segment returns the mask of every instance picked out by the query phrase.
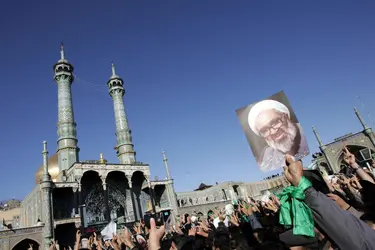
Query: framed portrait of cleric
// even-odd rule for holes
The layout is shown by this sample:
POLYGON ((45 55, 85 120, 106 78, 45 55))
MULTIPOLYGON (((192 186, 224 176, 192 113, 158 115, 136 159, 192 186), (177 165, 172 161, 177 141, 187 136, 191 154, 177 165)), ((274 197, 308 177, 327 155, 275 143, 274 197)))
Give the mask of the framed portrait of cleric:
POLYGON ((309 150, 306 139, 301 126, 284 92, 281 91, 264 100, 251 104, 236 111, 236 112, 253 153, 261 171, 267 172, 279 169, 285 165, 285 154, 293 155, 298 160, 309 154, 309 150))

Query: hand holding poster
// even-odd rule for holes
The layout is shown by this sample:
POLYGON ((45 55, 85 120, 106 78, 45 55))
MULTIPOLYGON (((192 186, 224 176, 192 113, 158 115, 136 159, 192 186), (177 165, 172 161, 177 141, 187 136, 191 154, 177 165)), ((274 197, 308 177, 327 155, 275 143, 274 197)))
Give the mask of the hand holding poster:
POLYGON ((301 126, 298 121, 283 90, 266 99, 238 110, 236 112, 251 148, 261 170, 265 172, 279 169, 285 165, 285 154, 289 154, 293 156, 298 160, 309 154, 308 146, 301 126))

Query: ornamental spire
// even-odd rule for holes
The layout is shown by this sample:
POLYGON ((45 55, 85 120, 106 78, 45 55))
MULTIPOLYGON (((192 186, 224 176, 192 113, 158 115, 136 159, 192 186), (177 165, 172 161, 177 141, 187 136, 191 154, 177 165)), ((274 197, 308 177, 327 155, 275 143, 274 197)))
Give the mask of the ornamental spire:
POLYGON ((49 175, 48 168, 48 159, 47 142, 45 141, 43 141, 43 149, 42 153, 43 157, 43 175, 47 176, 49 175))
POLYGON ((111 66, 112 64, 112 76, 116 76, 115 67, 114 63, 112 62, 111 66))
POLYGON ((61 55, 61 60, 65 60, 64 45, 61 41, 60 53, 61 55))
POLYGON ((116 73, 115 66, 113 60, 111 64, 112 74, 110 78, 111 79, 119 78, 118 74, 117 76, 116 73))

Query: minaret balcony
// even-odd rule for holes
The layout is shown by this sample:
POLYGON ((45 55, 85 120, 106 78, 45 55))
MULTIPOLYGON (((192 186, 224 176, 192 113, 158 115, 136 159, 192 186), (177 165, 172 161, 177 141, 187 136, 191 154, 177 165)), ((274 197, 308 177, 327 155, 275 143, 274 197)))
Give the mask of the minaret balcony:
POLYGON ((72 80, 73 78, 73 74, 70 72, 68 71, 63 70, 59 71, 56 71, 55 74, 55 78, 58 76, 66 76, 71 78, 72 80))

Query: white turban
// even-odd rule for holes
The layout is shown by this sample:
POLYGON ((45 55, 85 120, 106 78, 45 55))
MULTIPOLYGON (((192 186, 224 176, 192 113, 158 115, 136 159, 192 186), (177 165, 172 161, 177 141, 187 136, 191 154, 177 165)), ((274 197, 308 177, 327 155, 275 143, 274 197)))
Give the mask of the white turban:
POLYGON ((256 125, 256 120, 258 116, 262 111, 271 110, 276 110, 283 113, 287 114, 289 118, 290 116, 290 112, 287 107, 283 104, 277 101, 273 100, 264 100, 255 104, 250 110, 248 117, 248 122, 250 127, 255 134, 259 135, 259 131, 256 128, 255 123, 256 125))

